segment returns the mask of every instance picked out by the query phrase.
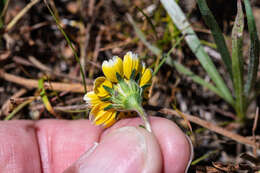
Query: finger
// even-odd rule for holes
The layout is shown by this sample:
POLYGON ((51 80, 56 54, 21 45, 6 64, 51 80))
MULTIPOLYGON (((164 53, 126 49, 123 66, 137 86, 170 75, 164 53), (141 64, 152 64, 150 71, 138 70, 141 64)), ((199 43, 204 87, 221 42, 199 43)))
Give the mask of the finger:
POLYGON ((42 163, 43 172, 63 172, 67 168, 74 162, 87 150, 92 146, 94 142, 98 142, 102 129, 92 125, 89 120, 76 120, 72 121, 62 120, 42 120, 36 123, 38 140, 39 142, 39 149, 41 157, 42 163))
MULTIPOLYGON (((164 162, 163 163, 163 168, 165 173, 178 173, 185 172, 186 168, 188 165, 190 161, 192 153, 192 149, 190 144, 185 135, 176 124, 169 120, 164 118, 156 117, 150 117, 151 124, 152 126, 152 130, 158 141, 160 145, 161 150, 164 162)), ((109 131, 124 126, 138 126, 142 124, 143 124, 140 118, 128 118, 130 119, 125 119, 120 121, 114 125, 114 126, 103 133, 104 134, 109 133, 109 131)))
POLYGON ((18 121, 14 120, 6 122, 1 121, 0 124, 0 172, 2 172, 29 173, 41 172, 41 163, 37 143, 37 138, 35 134, 35 129, 32 121, 24 121, 20 120, 18 121))
POLYGON ((115 129, 103 136, 100 142, 96 148, 90 153, 88 152, 84 155, 74 164, 65 172, 68 173, 89 172, 102 173, 104 172, 109 173, 123 173, 143 172, 156 173, 161 172, 162 166, 162 162, 161 153, 159 149, 159 145, 154 136, 149 132, 142 128, 128 127, 124 127, 115 129))

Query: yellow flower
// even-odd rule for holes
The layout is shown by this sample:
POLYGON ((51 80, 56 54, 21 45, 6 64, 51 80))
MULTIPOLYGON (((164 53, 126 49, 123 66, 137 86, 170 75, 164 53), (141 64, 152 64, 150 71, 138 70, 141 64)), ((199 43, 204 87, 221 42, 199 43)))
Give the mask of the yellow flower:
POLYGON ((106 128, 110 126, 116 122, 116 117, 117 111, 113 109, 105 110, 103 109, 110 105, 110 103, 102 102, 93 107, 90 113, 90 120, 91 120, 97 125, 102 125, 106 128))
POLYGON ((116 75, 117 72, 120 76, 123 76, 123 64, 122 59, 117 56, 114 56, 113 58, 108 61, 104 61, 102 64, 102 68, 103 72, 107 79, 111 81, 112 82, 118 82, 116 75))
POLYGON ((83 99, 85 100, 83 101, 85 101, 92 107, 95 105, 99 104, 101 101, 99 97, 92 91, 90 92, 89 92, 86 94, 85 95, 83 99))
POLYGON ((97 96, 102 97, 107 97, 109 94, 104 88, 103 86, 108 86, 106 87, 112 88, 112 86, 113 86, 111 82, 104 77, 98 77, 94 82, 94 91, 97 96))
POLYGON ((125 78, 129 80, 133 70, 135 70, 135 75, 141 70, 142 66, 138 57, 137 54, 131 53, 133 52, 128 52, 124 57, 123 66, 123 70, 125 78))
POLYGON ((142 105, 147 101, 149 92, 149 86, 151 82, 152 75, 152 71, 150 68, 146 68, 144 63, 142 64, 137 55, 131 52, 129 52, 124 56, 124 60, 116 56, 109 60, 103 62, 102 67, 103 72, 105 76, 96 78, 94 82, 94 91, 88 93, 84 96, 84 100, 89 104, 91 109, 90 114, 90 119, 97 125, 101 125, 105 127, 108 127, 114 124, 117 120, 122 118, 135 116, 137 112, 142 118, 144 120, 145 126, 151 132, 151 128, 148 121, 145 113, 143 109, 142 105))
POLYGON ((144 69, 141 77, 140 84, 139 83, 140 87, 141 87, 145 85, 150 83, 151 82, 152 74, 152 70, 150 68, 146 68, 145 71, 144 69))

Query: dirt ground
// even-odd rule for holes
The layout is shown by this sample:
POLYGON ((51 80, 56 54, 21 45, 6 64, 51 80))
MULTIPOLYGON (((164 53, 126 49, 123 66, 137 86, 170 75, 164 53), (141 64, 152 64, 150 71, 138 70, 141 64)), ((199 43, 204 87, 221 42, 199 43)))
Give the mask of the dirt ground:
MULTIPOLYGON (((74 54, 43 1, 35 1, 24 0, 16 1, 10 0, 6 13, 0 20, 0 119, 36 119, 53 118, 72 119, 87 118, 87 112, 73 112, 69 110, 84 108, 83 96, 84 92, 79 64, 76 60, 74 54), (51 105, 50 111, 46 109, 41 96, 42 89, 37 82, 44 78, 45 93, 51 105), (28 4, 33 6, 23 13, 20 12, 29 6, 28 4), (20 14, 21 18, 14 20, 20 14)), ((252 172, 260 170, 259 152, 255 146, 259 145, 259 126, 254 125, 256 110, 259 104, 259 97, 252 104, 247 115, 248 120, 243 124, 237 122, 234 110, 225 102, 213 93, 199 85, 195 84, 192 80, 180 74, 169 64, 165 63, 154 78, 149 101, 149 105, 163 108, 159 111, 148 107, 148 114, 165 117, 174 121, 190 136, 194 145, 194 161, 189 171, 194 172, 242 172, 252 172), (176 116, 179 111, 183 112, 183 116, 176 116), (204 120, 201 124, 198 120, 204 120), (239 141, 240 136, 244 137, 239 141)), ((126 16, 128 14, 133 18, 137 25, 144 33, 148 41, 156 45, 165 52, 169 51, 171 47, 181 35, 174 25, 159 1, 137 0, 79 0, 75 1, 63 0, 57 1, 49 0, 49 4, 65 32, 68 36, 78 55, 85 74, 88 92, 92 89, 93 80, 98 76, 102 75, 101 63, 114 55, 122 56, 129 51, 135 52, 152 68, 159 64, 161 58, 152 53, 138 37, 133 27, 126 16)), ((210 7, 226 37, 228 45, 231 41, 231 32, 236 13, 236 0, 218 0, 216 1, 208 1, 210 7)), ((202 19, 195 1, 181 0, 180 3, 199 38, 207 43, 214 43, 213 38, 202 19)), ((210 81, 209 77, 203 69, 184 41, 171 53, 172 59, 177 60, 205 80, 210 81)), ((231 85, 218 52, 206 43, 205 48, 228 85, 231 85)), ((256 19, 257 28, 260 29, 260 2, 252 1, 254 15, 256 19)), ((249 36, 245 30, 244 47, 245 64, 248 58, 249 36)))

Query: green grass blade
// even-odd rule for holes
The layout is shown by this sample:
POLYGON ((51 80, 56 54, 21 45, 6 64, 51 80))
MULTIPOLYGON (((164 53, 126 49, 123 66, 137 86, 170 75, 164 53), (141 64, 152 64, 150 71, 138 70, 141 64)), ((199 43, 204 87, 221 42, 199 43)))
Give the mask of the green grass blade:
POLYGON ((19 106, 17 106, 7 117, 6 116, 4 120, 7 121, 7 120, 11 120, 15 115, 17 113, 23 108, 32 102, 34 100, 28 100, 26 101, 22 102, 24 103, 19 104, 19 106))
POLYGON ((214 38, 215 42, 216 43, 218 52, 221 54, 221 57, 231 78, 232 78, 232 66, 230 54, 227 47, 224 37, 220 29, 218 24, 215 19, 215 18, 208 7, 206 1, 204 0, 197 0, 198 5, 203 18, 205 22, 210 29, 214 38))
POLYGON ((167 53, 163 55, 159 64, 155 69, 153 73, 153 76, 155 76, 158 72, 161 67, 165 62, 169 64, 171 66, 172 66, 174 65, 168 62, 172 60, 171 59, 170 55, 175 49, 179 44, 180 46, 181 41, 184 39, 183 35, 182 37, 178 38, 172 47, 167 53))
POLYGON ((43 78, 42 78, 38 80, 38 88, 40 91, 40 95, 43 103, 47 111, 53 115, 57 118, 61 118, 60 115, 55 112, 48 98, 46 91, 44 87, 44 83, 45 79, 43 78))
POLYGON ((145 45, 145 46, 155 54, 158 56, 161 56, 161 50, 155 46, 154 46, 150 43, 148 42, 144 34, 138 27, 132 17, 128 14, 126 14, 127 17, 129 21, 134 28, 135 32, 139 38, 145 45))
POLYGON ((44 0, 45 3, 50 13, 54 19, 58 28, 61 32, 65 38, 68 44, 72 50, 75 58, 80 67, 80 71, 83 83, 84 88, 84 92, 87 93, 87 89, 86 85, 85 74, 83 70, 83 68, 80 62, 80 60, 77 54, 75 49, 66 33, 63 29, 61 25, 51 8, 46 0, 44 0))
POLYGON ((202 78, 195 74, 187 68, 181 64, 176 61, 173 61, 173 64, 176 69, 178 72, 188 76, 189 77, 195 82, 207 88, 228 102, 229 102, 219 90, 218 88, 217 88, 213 85, 203 80, 202 78))
POLYGON ((168 54, 163 54, 160 62, 158 65, 157 67, 156 65, 156 69, 155 67, 153 74, 152 72, 152 76, 155 76, 158 72, 161 67, 166 61, 168 57, 168 54))
POLYGON ((232 62, 233 80, 235 93, 236 99, 235 108, 237 113, 240 118, 243 118, 244 114, 244 99, 243 80, 243 55, 242 51, 243 41, 244 18, 243 12, 242 9, 241 0, 237 0, 237 14, 235 22, 233 27, 232 34, 232 62))
POLYGON ((216 69, 216 68, 212 61, 207 54, 201 44, 198 38, 187 20, 186 16, 185 15, 178 5, 174 0, 161 0, 161 2, 168 13, 171 17, 173 21, 175 24, 185 37, 185 39, 188 45, 202 65, 204 69, 205 69, 212 80, 216 85, 216 86, 225 98, 225 100, 232 104, 234 103, 233 98, 229 90, 221 77, 216 69))
POLYGON ((250 37, 250 42, 251 40, 250 47, 250 60, 248 68, 248 72, 247 79, 244 90, 245 91, 245 95, 248 97, 253 87, 254 89, 257 74, 259 62, 259 41, 258 37, 257 30, 254 18, 250 4, 249 0, 244 0, 245 7, 247 19, 248 26, 250 37))
POLYGON ((158 39, 157 32, 155 26, 152 21, 150 17, 140 8, 137 6, 136 7, 138 10, 139 11, 141 12, 148 22, 149 24, 152 28, 152 30, 156 38, 157 39, 158 39))

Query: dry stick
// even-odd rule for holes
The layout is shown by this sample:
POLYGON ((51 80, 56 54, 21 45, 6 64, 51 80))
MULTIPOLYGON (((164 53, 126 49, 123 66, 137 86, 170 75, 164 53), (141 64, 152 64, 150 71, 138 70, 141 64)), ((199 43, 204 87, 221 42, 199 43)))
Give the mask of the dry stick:
POLYGON ((89 109, 89 106, 87 104, 83 104, 81 105, 77 105, 63 106, 56 106, 52 108, 56 111, 64 112, 65 111, 80 110, 84 110, 89 109))
POLYGON ((38 68, 43 71, 46 71, 51 72, 52 70, 48 67, 43 64, 34 57, 32 56, 30 56, 28 57, 31 63, 32 63, 38 68))
MULTIPOLYGON (((98 36, 96 37, 96 41, 95 48, 92 61, 94 62, 98 62, 97 61, 98 56, 101 43, 99 42, 101 42, 101 38, 104 31, 104 27, 102 26, 101 25, 99 32, 98 31, 98 36)), ((94 72, 94 68, 93 65, 91 69, 90 67, 89 76, 93 76, 94 72)))
POLYGON ((7 26, 5 29, 5 33, 6 32, 10 31, 13 26, 22 18, 25 14, 26 13, 30 10, 31 7, 35 5, 35 4, 39 2, 39 0, 34 0, 32 1, 23 8, 12 20, 7 26))
MULTIPOLYGON (((224 129, 211 123, 201 119, 195 116, 190 115, 183 113, 182 112, 182 116, 186 117, 188 120, 199 125, 217 133, 232 139, 238 142, 247 145, 251 145, 249 146, 259 148, 259 144, 257 144, 253 141, 247 138, 237 134, 224 129)), ((164 114, 172 115, 175 115, 181 117, 178 113, 179 112, 170 109, 164 108, 160 109, 157 111, 164 114)))
MULTIPOLYGON (((52 83, 45 82, 45 84, 44 84, 46 88, 47 89, 59 91, 66 91, 80 93, 84 93, 84 87, 82 84, 78 83, 68 83, 54 82, 50 82, 52 83)), ((34 79, 29 79, 21 77, 20 77, 10 74, 7 73, 2 70, 0 70, 0 78, 2 78, 6 80, 7 81, 11 82, 24 86, 28 88, 38 88, 38 80, 34 79)), ((92 89, 92 85, 87 85, 87 91, 93 90, 92 89)))
MULTIPOLYGON (((253 140, 255 144, 256 147, 256 139, 255 132, 257 127, 259 114, 259 107, 257 107, 255 115, 254 122, 252 130, 253 140)), ((254 154, 257 158, 257 149, 258 148, 254 147, 254 154)))
MULTIPOLYGON (((87 55, 89 43, 91 32, 92 27, 95 21, 97 16, 98 16, 99 9, 100 9, 104 2, 104 0, 101 0, 96 6, 94 10, 95 11, 95 15, 93 16, 91 16, 91 20, 88 24, 85 30, 85 35, 83 39, 81 45, 80 43, 81 56, 80 58, 82 62, 84 65, 84 72, 85 70, 85 66, 86 62, 90 64, 95 66, 96 67, 101 69, 101 66, 95 62, 92 61, 87 58, 87 55)), ((93 7, 88 7, 91 8, 93 7)))
POLYGON ((27 90, 23 88, 24 89, 21 89, 13 95, 8 99, 6 100, 4 104, 3 104, 1 108, 2 114, 6 116, 6 114, 7 116, 10 110, 11 99, 15 99, 21 96, 27 92, 27 90))
POLYGON ((89 16, 93 16, 94 9, 95 1, 96 0, 90 0, 88 6, 89 6, 88 13, 89 16))
MULTIPOLYGON (((256 144, 254 141, 242 136, 231 132, 204 120, 201 119, 192 115, 190 115, 183 113, 181 115, 176 111, 170 109, 152 106, 150 105, 145 107, 148 108, 146 109, 157 111, 164 114, 173 115, 181 117, 183 116, 190 121, 203 127, 222 135, 232 139, 240 143, 254 147, 259 149, 259 144, 256 144)), ((62 106, 58 106, 54 107, 54 110, 57 111, 61 111, 78 110, 87 109, 88 107, 88 105, 84 104, 82 105, 62 106)))
POLYGON ((122 41, 115 42, 107 45, 106 46, 99 49, 100 53, 102 51, 105 51, 111 49, 122 47, 127 45, 135 41, 133 40, 135 39, 127 38, 126 40, 122 41))
MULTIPOLYGON (((57 77, 60 77, 68 79, 79 82, 83 81, 82 80, 82 78, 74 76, 75 77, 62 73, 54 71, 56 72, 54 72, 48 67, 43 64, 34 57, 33 56, 29 56, 29 60, 31 61, 28 61, 20 57, 16 56, 14 56, 13 59, 14 62, 19 64, 27 66, 31 66, 39 69, 46 73, 50 74, 57 77)), ((93 83, 93 80, 89 79, 85 79, 87 83, 93 83)))
POLYGON ((4 5, 4 7, 0 15, 0 19, 1 18, 4 16, 5 16, 6 13, 9 5, 10 0, 7 0, 4 5))

